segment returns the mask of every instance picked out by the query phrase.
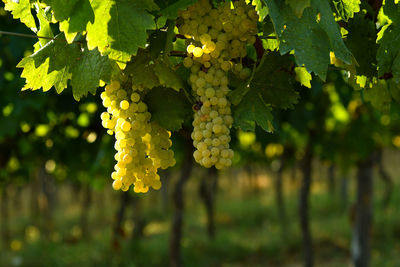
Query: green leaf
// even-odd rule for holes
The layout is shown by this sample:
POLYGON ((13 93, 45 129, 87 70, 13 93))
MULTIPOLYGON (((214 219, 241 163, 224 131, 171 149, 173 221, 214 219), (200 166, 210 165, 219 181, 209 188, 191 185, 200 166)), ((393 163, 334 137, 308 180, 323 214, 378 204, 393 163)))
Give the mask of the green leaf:
POLYGON ((63 34, 59 34, 55 39, 49 42, 38 51, 22 60, 17 67, 24 68, 21 77, 26 78, 26 84, 23 89, 29 89, 36 90, 42 88, 46 92, 54 86, 59 94, 67 87, 68 80, 71 80, 72 88, 75 99, 79 100, 81 96, 85 95, 89 92, 94 93, 101 79, 102 80, 109 81, 112 69, 109 61, 107 57, 102 57, 97 50, 93 50, 83 49, 75 43, 69 45, 66 41, 63 34))
MULTIPOLYGON (((393 75, 393 79, 398 83, 400 82, 400 45, 399 47, 400 39, 400 6, 395 4, 392 0, 387 0, 383 8, 384 13, 392 20, 392 24, 380 31, 384 31, 382 37, 379 41, 380 45, 377 52, 378 70, 378 75, 383 76, 390 73, 393 75)), ((378 33, 382 35, 382 32, 378 33)))
POLYGON ((330 6, 328 0, 312 0, 312 5, 316 7, 320 15, 320 21, 319 23, 321 27, 326 33, 329 39, 331 46, 331 48, 335 54, 336 57, 340 59, 347 64, 351 64, 352 59, 352 55, 344 43, 342 37, 339 27, 335 20, 330 6))
POLYGON ((273 24, 280 41, 280 46, 279 50, 282 55, 294 50, 296 61, 298 66, 305 66, 307 70, 312 71, 325 80, 329 61, 329 54, 332 49, 337 57, 347 64, 351 64, 352 55, 343 42, 339 28, 333 17, 332 11, 327 0, 311 1, 311 7, 304 9, 303 16, 299 19, 292 9, 281 1, 275 0, 264 0, 268 6, 273 24))
POLYGON ((169 87, 179 92, 179 90, 184 88, 184 84, 182 80, 178 74, 169 67, 166 63, 162 61, 159 61, 155 64, 154 69, 155 73, 158 77, 161 85, 166 86, 164 87, 169 87))
POLYGON ((349 19, 354 17, 354 13, 360 12, 360 8, 361 0, 333 0, 334 5, 337 12, 343 20, 347 22, 349 19))
POLYGON ((298 100, 298 92, 293 89, 294 78, 290 74, 290 70, 293 65, 289 56, 281 56, 275 52, 271 52, 264 55, 259 66, 257 68, 249 80, 241 84, 229 94, 230 99, 233 104, 237 105, 241 102, 245 95, 252 91, 260 93, 265 103, 270 104, 275 107, 286 109, 287 108, 291 108, 298 100))
MULTIPOLYGON (((50 22, 48 21, 44 11, 42 8, 38 7, 37 8, 37 19, 38 17, 40 27, 38 32, 37 33, 38 36, 48 37, 53 38, 54 36, 52 30, 50 26, 50 22)), ((39 42, 42 48, 46 43, 50 42, 49 41, 48 39, 41 38, 40 37, 39 42)))
MULTIPOLYGON (((74 10, 76 6, 81 0, 67 0, 69 1, 61 0, 43 0, 43 2, 49 6, 51 6, 54 14, 54 18, 58 21, 62 21, 67 19, 74 10)), ((84 1, 86 1, 87 0, 82 0, 84 1)))
POLYGON ((4 0, 2 1, 6 4, 5 5, 4 9, 7 11, 11 11, 12 14, 14 19, 18 19, 28 27, 34 31, 36 32, 36 25, 35 20, 31 12, 31 5, 29 0, 21 0, 17 1, 9 0, 4 0))
POLYGON ((168 19, 174 19, 178 17, 178 11, 186 9, 188 6, 193 4, 197 2, 197 0, 179 0, 174 3, 170 4, 166 7, 162 9, 159 13, 163 16, 164 16, 168 19))
MULTIPOLYGON (((67 18, 66 18, 60 22, 60 30, 64 32, 67 40, 70 44, 73 41, 77 33, 85 31, 87 26, 89 22, 94 22, 94 13, 89 0, 80 0, 75 3, 74 9, 70 13, 67 18)), ((60 0, 54 1, 52 2, 65 2, 64 0, 60 0)))
POLYGON ((141 51, 134 57, 131 63, 127 64, 126 71, 132 78, 132 82, 137 85, 142 85, 147 88, 152 88, 160 85, 160 82, 154 70, 155 65, 148 53, 141 51))
POLYGON ((361 13, 357 13, 354 18, 348 22, 347 28, 349 32, 347 38, 346 44, 349 48, 354 56, 358 64, 356 67, 358 75, 364 75, 369 77, 373 77, 377 75, 377 62, 376 57, 378 46, 376 43, 376 28, 375 23, 371 20, 365 17, 365 14, 361 13))
POLYGON ((234 120, 234 126, 243 130, 244 131, 255 131, 256 124, 266 131, 271 133, 274 129, 272 123, 273 117, 271 111, 271 107, 264 102, 262 97, 258 92, 251 91, 245 96, 239 105, 235 108, 233 112, 234 120))
POLYGON ((33 54, 23 59, 16 67, 24 68, 21 77, 26 78, 26 84, 23 89, 29 89, 36 90, 41 88, 45 91, 48 91, 54 85, 58 93, 61 93, 67 86, 67 82, 71 77, 70 69, 74 61, 79 55, 80 48, 75 44, 68 45, 62 35, 58 35, 55 39, 49 42, 39 50, 33 54))
POLYGON ((296 80, 302 85, 308 88, 311 88, 311 83, 312 77, 310 73, 308 73, 307 69, 303 67, 297 67, 295 68, 296 76, 296 80))
POLYGON ((73 96, 78 102, 82 96, 86 96, 88 92, 92 93, 94 95, 99 85, 100 80, 107 82, 111 81, 112 66, 108 58, 100 54, 97 49, 91 50, 85 49, 81 54, 76 63, 72 69, 72 77, 71 84, 73 91, 73 96))
POLYGON ((252 4, 255 8, 259 16, 260 20, 260 21, 264 21, 265 17, 268 15, 268 9, 265 4, 264 4, 262 0, 253 0, 252 3, 252 4))
POLYGON ((280 46, 279 50, 282 55, 294 50, 296 61, 298 66, 305 66, 308 70, 312 71, 325 80, 327 72, 328 65, 330 61, 329 56, 329 44, 328 37, 322 29, 315 19, 317 14, 315 10, 308 8, 305 9, 301 18, 296 17, 291 10, 287 6, 283 5, 278 6, 273 0, 266 0, 268 7, 270 7, 270 15, 274 22, 275 30, 280 38, 280 46))
POLYGON ((292 108, 294 104, 298 102, 299 94, 294 88, 294 77, 289 73, 293 64, 291 61, 289 56, 280 56, 276 53, 270 53, 262 57, 264 58, 254 74, 254 76, 250 83, 250 91, 254 91, 259 92, 262 97, 264 102, 278 108, 292 108))
POLYGON ((388 89, 386 82, 382 80, 377 80, 379 81, 373 82, 371 83, 369 87, 364 89, 364 100, 371 103, 373 107, 380 110, 387 111, 390 106, 392 99, 391 95, 388 89))
POLYGON ((87 27, 87 38, 89 50, 97 47, 102 54, 107 53, 110 59, 116 60, 121 63, 125 63, 129 61, 132 55, 137 53, 138 48, 144 48, 147 42, 147 35, 146 30, 155 29, 156 27, 153 17, 146 11, 154 11, 156 7, 152 0, 140 0, 136 1, 126 0, 93 0, 91 3, 95 15, 95 19, 93 23, 89 23, 87 27))
POLYGON ((246 81, 241 84, 234 90, 229 93, 229 99, 230 99, 232 104, 235 105, 237 105, 242 101, 243 97, 247 94, 250 89, 249 81, 246 81))
POLYGON ((191 107, 188 101, 182 94, 175 91, 169 88, 160 87, 156 87, 151 90, 146 96, 144 101, 148 105, 149 111, 152 115, 152 120, 156 121, 163 127, 171 131, 176 131, 182 128, 182 124, 184 123, 185 119, 191 118, 192 114, 191 107))
POLYGON ((296 16, 300 18, 302 16, 304 9, 310 6, 310 0, 285 0, 285 3, 291 7, 296 16))

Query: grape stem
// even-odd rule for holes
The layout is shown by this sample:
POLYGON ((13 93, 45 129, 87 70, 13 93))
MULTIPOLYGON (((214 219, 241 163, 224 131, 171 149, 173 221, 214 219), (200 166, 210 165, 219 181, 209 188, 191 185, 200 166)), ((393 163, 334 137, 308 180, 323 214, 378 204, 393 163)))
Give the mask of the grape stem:
MULTIPOLYGON (((2 35, 6 35, 13 36, 29 38, 40 39, 45 39, 54 41, 57 40, 62 41, 53 37, 40 36, 32 34, 28 34, 13 32, 4 31, 0 31, 0 36, 2 35)), ((72 41, 75 43, 80 43, 82 42, 76 41, 72 41)))
POLYGON ((187 53, 183 51, 171 51, 170 54, 170 56, 182 57, 186 57, 187 55, 187 53))

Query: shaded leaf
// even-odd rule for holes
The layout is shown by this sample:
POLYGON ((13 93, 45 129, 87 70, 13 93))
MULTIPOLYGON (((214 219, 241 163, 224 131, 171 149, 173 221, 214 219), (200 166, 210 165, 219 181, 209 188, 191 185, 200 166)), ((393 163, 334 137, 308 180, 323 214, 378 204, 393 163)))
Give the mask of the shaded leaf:
POLYGON ((182 128, 182 125, 185 119, 191 118, 192 114, 191 107, 189 103, 186 98, 182 94, 175 91, 169 88, 160 87, 156 87, 151 90, 146 96, 144 101, 148 105, 149 111, 152 115, 152 120, 156 121, 163 127, 171 131, 176 131, 182 128))
POLYGON ((264 102, 261 95, 251 90, 243 99, 238 106, 234 109, 233 113, 234 119, 234 123, 235 127, 242 129, 244 131, 255 131, 255 126, 258 125, 263 129, 268 132, 274 131, 272 123, 273 117, 271 113, 271 107, 264 102))
POLYGON ((161 85, 171 88, 179 92, 179 90, 184 88, 184 84, 182 80, 178 74, 169 67, 166 63, 162 61, 158 61, 155 65, 154 70, 159 79, 161 85))

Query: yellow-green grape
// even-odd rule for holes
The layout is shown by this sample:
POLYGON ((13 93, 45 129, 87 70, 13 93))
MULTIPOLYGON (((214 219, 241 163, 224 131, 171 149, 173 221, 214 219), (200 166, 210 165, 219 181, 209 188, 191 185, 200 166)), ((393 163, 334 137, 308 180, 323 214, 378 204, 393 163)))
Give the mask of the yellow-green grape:
POLYGON ((111 177, 114 181, 112 187, 116 190, 128 191, 132 184, 135 192, 144 193, 148 191, 150 187, 157 190, 161 187, 160 177, 156 174, 159 168, 165 169, 175 164, 174 153, 170 148, 172 144, 169 132, 154 122, 150 122, 151 114, 147 111, 147 106, 142 100, 147 90, 143 87, 134 85, 130 88, 121 87, 120 82, 114 81, 105 87, 105 91, 100 94, 104 105, 108 111, 101 114, 102 124, 108 131, 109 134, 115 134, 116 141, 114 146, 117 151, 114 157, 117 162, 111 177))
POLYGON ((242 79, 247 79, 251 74, 250 69, 244 67, 239 63, 234 65, 232 60, 238 61, 247 55, 246 44, 254 44, 257 31, 258 16, 253 6, 247 5, 245 0, 234 1, 232 7, 230 2, 226 2, 214 9, 208 0, 201 0, 180 12, 179 32, 189 39, 187 49, 189 56, 184 59, 183 65, 191 70, 189 81, 192 87, 194 96, 200 105, 196 105, 193 123, 194 129, 192 135, 193 143, 196 149, 193 155, 196 161, 204 167, 214 166, 219 169, 232 165, 233 152, 229 147, 230 138, 229 134, 233 121, 231 114, 230 103, 227 97, 229 92, 227 71, 231 71, 242 79))

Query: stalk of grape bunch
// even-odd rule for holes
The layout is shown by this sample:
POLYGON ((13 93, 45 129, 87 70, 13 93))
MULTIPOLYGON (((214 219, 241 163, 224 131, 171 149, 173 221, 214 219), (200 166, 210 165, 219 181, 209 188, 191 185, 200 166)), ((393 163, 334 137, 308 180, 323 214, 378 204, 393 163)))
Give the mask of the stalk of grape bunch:
POLYGON ((194 130, 192 134, 193 144, 196 148, 193 155, 196 161, 201 165, 208 168, 215 166, 218 170, 231 165, 234 153, 229 147, 230 137, 230 131, 233 121, 231 114, 231 104, 227 96, 230 91, 228 84, 228 72, 231 71, 242 79, 246 79, 250 73, 249 68, 242 68, 241 59, 247 55, 246 45, 254 43, 256 39, 258 15, 253 6, 247 5, 244 0, 237 1, 232 4, 228 1, 214 8, 208 0, 202 0, 180 12, 178 31, 187 38, 187 55, 182 64, 191 70, 189 81, 192 87, 192 92, 196 99, 195 111, 193 123, 194 130))

